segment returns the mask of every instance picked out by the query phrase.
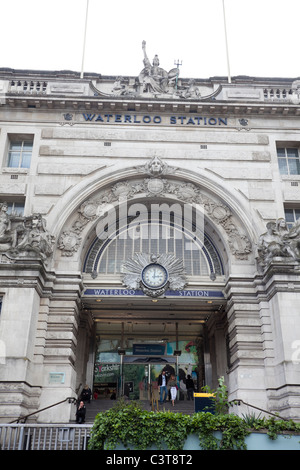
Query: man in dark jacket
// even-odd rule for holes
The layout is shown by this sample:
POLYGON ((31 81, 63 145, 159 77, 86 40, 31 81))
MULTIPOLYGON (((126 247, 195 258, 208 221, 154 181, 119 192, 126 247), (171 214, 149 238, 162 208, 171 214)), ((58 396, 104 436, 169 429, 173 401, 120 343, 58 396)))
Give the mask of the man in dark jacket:
POLYGON ((158 383, 160 394, 160 403, 165 402, 167 398, 168 395, 167 384, 168 379, 167 381, 166 371, 164 369, 160 375, 159 375, 158 379, 158 383))
POLYGON ((190 375, 188 375, 186 381, 187 396, 187 400, 193 399, 194 385, 194 381, 192 380, 190 375))
POLYGON ((79 424, 81 424, 85 422, 86 409, 83 401, 80 401, 80 403, 77 409, 76 414, 76 422, 79 424))

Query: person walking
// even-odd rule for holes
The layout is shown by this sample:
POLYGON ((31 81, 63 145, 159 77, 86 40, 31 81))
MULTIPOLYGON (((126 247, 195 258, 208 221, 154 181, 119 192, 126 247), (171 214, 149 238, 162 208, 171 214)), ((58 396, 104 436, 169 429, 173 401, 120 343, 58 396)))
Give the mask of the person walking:
POLYGON ((193 400, 194 386, 194 382, 191 377, 192 376, 188 375, 186 381, 187 396, 187 400, 193 400))
POLYGON ((158 383, 160 394, 160 403, 166 402, 166 399, 168 395, 167 384, 168 380, 167 379, 166 372, 164 369, 160 375, 159 375, 158 379, 158 383))
POLYGON ((170 379, 168 383, 168 387, 170 390, 172 406, 175 406, 175 401, 177 396, 177 392, 178 386, 177 388, 177 383, 175 375, 171 375, 170 379))

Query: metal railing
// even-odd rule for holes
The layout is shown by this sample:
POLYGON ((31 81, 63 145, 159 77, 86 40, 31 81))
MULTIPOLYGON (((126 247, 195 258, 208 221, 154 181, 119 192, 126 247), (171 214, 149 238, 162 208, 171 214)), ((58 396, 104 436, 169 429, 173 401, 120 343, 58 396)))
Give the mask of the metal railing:
POLYGON ((243 404, 247 406, 260 411, 264 413, 268 414, 277 418, 278 419, 289 421, 289 418, 282 417, 277 414, 271 412, 258 407, 251 404, 247 403, 240 399, 236 399, 229 402, 230 405, 235 405, 239 406, 242 404, 243 404))
POLYGON ((0 450, 87 450, 87 446, 91 430, 92 424, 88 425, 82 424, 33 424, 0 424, 0 450))
POLYGON ((67 397, 67 398, 58 402, 52 404, 48 406, 41 409, 35 411, 31 413, 24 416, 22 416, 12 421, 11 422, 10 424, 22 422, 25 423, 29 417, 58 405, 63 403, 67 401, 70 403, 76 403, 77 401, 78 400, 74 397, 67 397))

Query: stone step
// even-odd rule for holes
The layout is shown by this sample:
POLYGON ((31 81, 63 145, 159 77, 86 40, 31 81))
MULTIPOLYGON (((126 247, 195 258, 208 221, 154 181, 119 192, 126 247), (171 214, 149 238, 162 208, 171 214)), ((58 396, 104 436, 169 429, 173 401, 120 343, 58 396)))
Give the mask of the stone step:
MULTIPOLYGON (((137 403, 141 404, 144 409, 151 411, 167 411, 185 414, 189 414, 190 415, 194 413, 194 401, 189 401, 179 400, 175 401, 175 405, 173 408, 172 403, 168 401, 162 404, 158 403, 158 410, 155 403, 152 410, 152 405, 149 401, 145 401, 137 400, 137 403)), ((99 400, 93 400, 89 403, 86 403, 86 423, 92 423, 99 412, 105 412, 116 404, 116 400, 97 399, 99 400)))

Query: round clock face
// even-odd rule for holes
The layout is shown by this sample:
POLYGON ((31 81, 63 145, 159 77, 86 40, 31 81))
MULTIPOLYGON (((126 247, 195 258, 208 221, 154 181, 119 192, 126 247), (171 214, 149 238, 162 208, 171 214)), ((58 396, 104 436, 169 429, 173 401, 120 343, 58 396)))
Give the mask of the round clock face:
POLYGON ((168 275, 167 271, 163 266, 159 264, 153 263, 154 264, 150 264, 143 269, 142 274, 142 281, 148 288, 153 289, 161 288, 162 287, 167 283, 168 279, 168 275))

